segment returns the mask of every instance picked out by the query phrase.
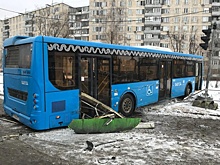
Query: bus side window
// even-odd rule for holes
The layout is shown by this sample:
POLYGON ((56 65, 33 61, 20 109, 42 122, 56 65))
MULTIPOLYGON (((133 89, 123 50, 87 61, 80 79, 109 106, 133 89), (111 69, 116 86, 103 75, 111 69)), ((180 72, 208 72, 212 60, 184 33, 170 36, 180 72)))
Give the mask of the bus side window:
POLYGON ((184 77, 185 75, 185 64, 184 60, 174 60, 174 66, 173 73, 173 77, 176 78, 184 77))
POLYGON ((22 45, 19 49, 19 68, 30 68, 31 62, 31 49, 30 45, 22 45))
POLYGON ((75 66, 75 59, 74 54, 65 52, 57 52, 53 51, 55 52, 49 52, 48 62, 49 64, 49 79, 52 84, 57 88, 61 90, 75 89, 76 87, 75 80, 76 76, 75 71, 76 73, 75 66))

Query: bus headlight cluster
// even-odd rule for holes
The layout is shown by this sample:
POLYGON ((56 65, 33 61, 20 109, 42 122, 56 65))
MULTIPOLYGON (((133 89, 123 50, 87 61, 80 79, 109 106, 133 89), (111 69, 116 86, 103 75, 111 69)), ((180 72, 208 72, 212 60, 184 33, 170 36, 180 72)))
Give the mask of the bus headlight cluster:
POLYGON ((33 95, 33 107, 35 110, 39 108, 39 106, 37 105, 39 101, 38 98, 39 95, 35 93, 33 95))

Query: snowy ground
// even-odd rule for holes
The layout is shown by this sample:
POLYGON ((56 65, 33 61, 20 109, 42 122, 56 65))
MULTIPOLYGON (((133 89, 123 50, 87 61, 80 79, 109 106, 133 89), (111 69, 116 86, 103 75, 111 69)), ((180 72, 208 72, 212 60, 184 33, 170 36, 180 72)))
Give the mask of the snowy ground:
MULTIPOLYGON (((190 164, 194 162, 197 164, 211 164, 220 163, 218 160, 220 156, 220 139, 206 139, 200 136, 204 130, 214 129, 215 125, 212 127, 205 123, 199 124, 194 128, 190 129, 191 125, 190 122, 194 122, 194 120, 203 121, 215 122, 220 120, 220 110, 210 110, 192 106, 190 101, 180 102, 174 100, 164 105, 156 105, 144 110, 145 116, 150 116, 151 121, 155 122, 155 129, 134 129, 130 131, 121 133, 95 134, 89 134, 85 135, 79 134, 75 134, 73 130, 67 129, 60 129, 24 135, 20 139, 32 146, 51 156, 60 157, 60 158, 69 162, 85 164, 130 164, 134 165, 147 164, 190 164), (189 127, 188 133, 180 132, 179 133, 177 128, 172 127, 168 120, 175 120, 182 118, 190 123, 189 124, 185 123, 184 129, 189 127), (94 146, 92 151, 87 150, 87 145, 86 141, 92 142, 94 146), (163 120, 164 116, 168 119, 167 122, 163 120), (170 127, 167 132, 165 127, 170 127), (176 132, 172 133, 173 128, 176 132)), ((214 97, 215 102, 220 103, 220 93, 214 84, 210 83, 210 89, 209 94, 214 97)))
MULTIPOLYGON (((121 133, 95 134, 75 134, 73 130, 66 128, 57 129, 39 132, 26 133, 19 137, 20 140, 43 153, 53 157, 60 158, 63 164, 86 164, 90 165, 97 164, 118 164, 130 165, 161 164, 220 164, 220 138, 219 136, 220 132, 218 129, 220 126, 220 109, 214 110, 205 109, 193 106, 190 100, 182 101, 173 100, 165 104, 159 104, 142 109, 142 113, 146 116, 149 121, 153 121, 155 124, 155 129, 133 129, 133 130, 121 133), (91 151, 87 149, 88 146, 86 141, 93 143, 93 147, 91 151)), ((210 82, 209 95, 213 97, 216 103, 220 104, 220 88, 215 88, 215 82, 210 82)), ((13 125, 13 123, 4 123, 8 125, 13 125)), ((19 129, 20 126, 12 128, 19 129)))

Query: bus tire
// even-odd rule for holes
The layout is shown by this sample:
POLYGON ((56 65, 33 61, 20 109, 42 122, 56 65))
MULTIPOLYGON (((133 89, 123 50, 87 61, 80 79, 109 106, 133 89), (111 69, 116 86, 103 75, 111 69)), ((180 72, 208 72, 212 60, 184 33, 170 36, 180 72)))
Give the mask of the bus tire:
POLYGON ((130 94, 125 94, 121 99, 119 107, 119 112, 120 112, 126 117, 131 116, 133 113, 135 108, 135 104, 134 97, 130 94))
POLYGON ((192 92, 192 88, 190 84, 187 84, 186 88, 185 89, 185 97, 186 97, 192 92))

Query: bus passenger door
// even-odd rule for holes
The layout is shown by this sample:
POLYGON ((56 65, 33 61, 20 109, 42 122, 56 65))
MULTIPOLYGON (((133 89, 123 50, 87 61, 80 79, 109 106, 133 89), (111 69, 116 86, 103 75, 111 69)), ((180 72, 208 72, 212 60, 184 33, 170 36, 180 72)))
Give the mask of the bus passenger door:
POLYGON ((159 86, 159 100, 170 97, 171 95, 171 74, 172 68, 171 61, 160 61, 159 65, 160 69, 159 76, 160 85, 159 86))
POLYGON ((111 105, 111 99, 110 80, 110 58, 100 57, 98 57, 84 56, 82 54, 81 59, 81 92, 88 94, 96 99, 109 106, 111 105))
POLYGON ((202 63, 196 63, 196 67, 195 70, 196 68, 195 73, 195 90, 201 90, 202 86, 202 63))

